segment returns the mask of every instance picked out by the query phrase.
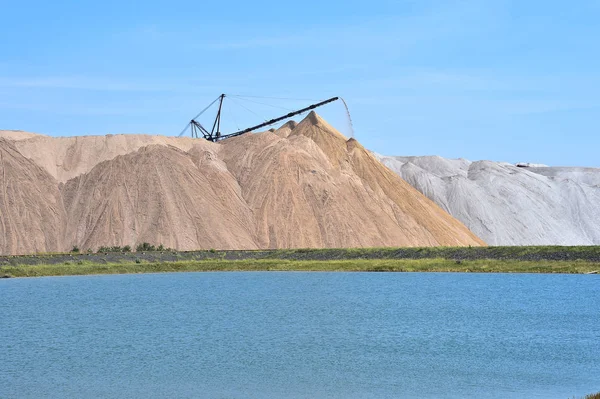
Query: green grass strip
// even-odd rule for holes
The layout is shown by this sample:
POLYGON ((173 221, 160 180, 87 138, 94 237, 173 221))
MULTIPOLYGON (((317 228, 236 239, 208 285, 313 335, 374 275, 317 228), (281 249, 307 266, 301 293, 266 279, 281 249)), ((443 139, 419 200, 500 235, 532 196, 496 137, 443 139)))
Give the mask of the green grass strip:
POLYGON ((239 271, 320 271, 363 272, 461 272, 484 273, 587 273, 598 271, 600 267, 598 263, 579 261, 535 261, 495 260, 458 261, 443 259, 376 259, 330 260, 325 261, 268 259, 254 260, 229 260, 212 259, 212 260, 164 262, 151 263, 146 261, 101 264, 82 261, 77 263, 4 266, 0 267, 0 277, 28 277, 107 274, 178 272, 239 271))

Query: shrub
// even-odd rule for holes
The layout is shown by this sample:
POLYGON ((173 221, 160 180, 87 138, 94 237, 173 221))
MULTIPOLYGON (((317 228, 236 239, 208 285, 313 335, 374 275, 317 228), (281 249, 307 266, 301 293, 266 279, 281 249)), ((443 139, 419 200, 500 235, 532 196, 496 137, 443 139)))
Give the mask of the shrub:
POLYGON ((71 251, 73 253, 79 253, 80 251, 80 249, 76 246, 74 246, 71 251))
POLYGON ((145 252, 156 251, 156 247, 146 242, 143 242, 145 243, 140 244, 136 247, 136 251, 139 252, 145 252))
MULTIPOLYGON (((158 247, 149 243, 145 242, 136 246, 136 252, 153 252, 157 251, 162 252, 168 251, 167 252, 172 251, 174 251, 170 248, 165 247, 163 244, 159 244, 158 247)), ((130 250, 129 246, 126 247, 130 250)), ((126 252, 130 252, 128 251, 123 251, 126 252)))
POLYGON ((127 245, 123 247, 117 246, 102 246, 98 249, 97 253, 102 253, 113 252, 111 253, 120 252, 131 252, 131 246, 127 245))

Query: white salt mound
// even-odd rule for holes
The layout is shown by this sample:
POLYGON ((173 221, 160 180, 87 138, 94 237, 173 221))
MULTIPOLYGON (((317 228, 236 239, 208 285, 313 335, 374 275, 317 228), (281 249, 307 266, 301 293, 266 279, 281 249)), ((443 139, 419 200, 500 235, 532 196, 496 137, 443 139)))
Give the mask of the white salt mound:
POLYGON ((457 219, 490 245, 600 245, 600 168, 550 167, 533 164, 519 164, 519 167, 510 164, 487 161, 471 162, 463 159, 453 160, 435 156, 413 157, 400 157, 376 155, 383 163, 457 219))

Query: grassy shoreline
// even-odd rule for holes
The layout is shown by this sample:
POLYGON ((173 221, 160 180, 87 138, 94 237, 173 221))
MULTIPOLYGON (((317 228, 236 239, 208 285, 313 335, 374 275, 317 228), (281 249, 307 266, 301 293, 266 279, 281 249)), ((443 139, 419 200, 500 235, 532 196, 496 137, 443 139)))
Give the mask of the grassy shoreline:
POLYGON ((31 277, 54 276, 112 274, 156 273, 173 272, 255 271, 306 271, 323 272, 327 271, 344 272, 459 272, 482 273, 549 273, 582 274, 600 271, 600 263, 579 260, 571 261, 538 261, 496 260, 492 259, 459 261, 440 258, 432 259, 362 259, 340 260, 298 260, 276 259, 256 259, 234 260, 215 259, 188 261, 156 262, 138 261, 134 262, 98 263, 83 261, 75 263, 23 265, 8 265, 0 268, 0 277, 31 277))

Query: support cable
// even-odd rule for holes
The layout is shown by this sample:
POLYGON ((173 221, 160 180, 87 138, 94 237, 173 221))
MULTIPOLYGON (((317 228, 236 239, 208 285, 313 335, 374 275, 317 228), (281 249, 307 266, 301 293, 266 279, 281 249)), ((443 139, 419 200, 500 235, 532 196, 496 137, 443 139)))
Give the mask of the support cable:
POLYGON ((252 100, 239 97, 236 99, 254 103, 267 106, 279 109, 282 109, 286 111, 293 111, 293 109, 288 108, 274 105, 252 100))
MULTIPOLYGON (((205 112, 213 105, 218 101, 220 100, 221 96, 219 96, 206 107, 201 111, 193 118, 192 117, 192 121, 196 119, 200 116, 205 112)), ((178 137, 182 137, 185 132, 190 128, 191 122, 182 130, 182 131, 178 136, 178 137)))
POLYGON ((284 100, 305 101, 318 101, 318 99, 295 98, 276 97, 256 96, 236 95, 227 95, 231 97, 242 98, 252 98, 269 99, 284 100))
POLYGON ((235 113, 231 107, 230 108, 230 114, 227 115, 230 115, 238 131, 239 130, 240 130, 239 124, 238 124, 236 119, 235 117, 235 113))
POLYGON ((193 118, 191 119, 196 119, 209 109, 211 106, 221 99, 221 96, 219 96, 205 108, 201 111, 193 118))
POLYGON ((242 104, 241 104, 234 99, 233 98, 229 98, 233 101, 239 106, 243 108, 249 112, 253 114, 259 118, 266 121, 267 119, 262 117, 255 112, 246 107, 242 104))

